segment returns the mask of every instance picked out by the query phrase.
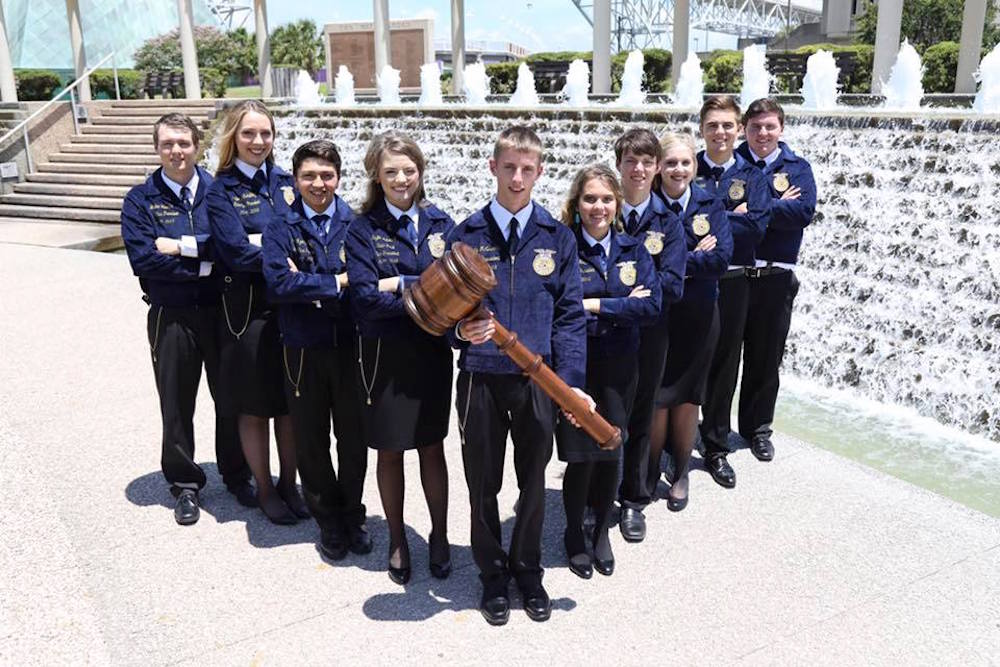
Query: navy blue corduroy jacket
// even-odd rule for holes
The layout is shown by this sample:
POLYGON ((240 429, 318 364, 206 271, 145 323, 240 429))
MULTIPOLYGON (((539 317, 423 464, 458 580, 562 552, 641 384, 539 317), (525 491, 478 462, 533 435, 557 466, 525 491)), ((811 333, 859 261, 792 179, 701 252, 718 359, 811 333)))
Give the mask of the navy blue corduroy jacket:
POLYGON ((638 221, 637 229, 631 235, 642 241, 645 247, 652 257, 655 265, 661 290, 661 316, 666 317, 669 311, 669 304, 679 301, 683 295, 686 258, 686 244, 682 227, 666 207, 665 202, 653 193, 649 204, 638 221))
POLYGON ((687 250, 685 275, 684 300, 715 300, 718 295, 718 280, 725 272, 730 262, 732 251, 732 239, 727 215, 718 199, 692 182, 690 186, 691 195, 686 209, 679 215, 669 212, 672 217, 679 220, 684 230, 687 250), (694 251, 695 247, 705 235, 714 235, 718 241, 712 252, 694 251), (696 235, 693 223, 697 216, 705 216, 709 224, 709 231, 704 235, 696 235))
POLYGON ((718 198, 727 212, 733 239, 733 254, 729 264, 739 266, 754 266, 755 249, 763 238, 771 216, 771 193, 766 179, 760 170, 738 153, 734 154, 735 163, 723 173, 717 182, 712 176, 711 169, 704 158, 705 152, 701 151, 698 156, 697 184, 718 198), (732 211, 742 203, 748 204, 746 214, 737 214, 732 211))

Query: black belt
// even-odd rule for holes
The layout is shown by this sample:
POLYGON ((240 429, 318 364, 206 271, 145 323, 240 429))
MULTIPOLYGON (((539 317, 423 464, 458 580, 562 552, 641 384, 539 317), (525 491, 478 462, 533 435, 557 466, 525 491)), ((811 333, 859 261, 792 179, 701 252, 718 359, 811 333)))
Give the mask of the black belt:
POLYGON ((791 270, 787 268, 769 265, 761 267, 745 268, 745 275, 749 278, 756 278, 776 274, 790 272, 791 270))

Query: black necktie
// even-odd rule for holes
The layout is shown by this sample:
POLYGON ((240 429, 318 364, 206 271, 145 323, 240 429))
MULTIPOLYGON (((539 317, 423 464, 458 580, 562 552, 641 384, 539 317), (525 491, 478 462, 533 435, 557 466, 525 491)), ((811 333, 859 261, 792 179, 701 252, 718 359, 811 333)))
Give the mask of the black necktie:
POLYGON ((710 171, 713 179, 717 183, 721 178, 725 170, 721 167, 712 167, 710 171))
POLYGON ((190 212, 192 209, 192 205, 190 199, 191 194, 190 190, 187 186, 183 186, 180 191, 180 196, 181 204, 185 211, 190 212))
POLYGON ((676 202, 669 202, 667 205, 670 210, 676 215, 680 215, 683 209, 680 203, 676 202))
POLYGON ((633 209, 628 215, 627 228, 627 232, 631 235, 635 235, 637 231, 638 225, 638 215, 637 210, 633 209))
POLYGON ((518 228, 518 222, 517 218, 511 218, 510 227, 508 238, 508 253, 513 256, 516 251, 519 239, 518 228))
POLYGON ((753 163, 759 168, 764 169, 767 165, 766 161, 764 160, 757 160, 753 163))
POLYGON ((321 237, 325 237, 328 230, 328 225, 331 217, 325 214, 313 216, 312 221, 321 237))
POLYGON ((267 181, 266 175, 264 174, 263 170, 258 170, 254 175, 251 181, 251 187, 254 192, 261 193, 266 191, 267 181))

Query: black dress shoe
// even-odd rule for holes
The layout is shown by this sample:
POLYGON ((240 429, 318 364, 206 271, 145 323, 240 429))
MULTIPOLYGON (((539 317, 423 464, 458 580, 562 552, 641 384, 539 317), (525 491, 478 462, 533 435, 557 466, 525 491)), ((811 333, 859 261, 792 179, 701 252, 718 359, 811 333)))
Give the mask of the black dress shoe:
POLYGON ((736 478, 734 470, 728 462, 725 455, 715 455, 708 458, 706 462, 706 467, 714 481, 725 488, 734 488, 736 483, 736 478))
POLYGON ((508 623, 510 606, 506 582, 499 582, 485 583, 480 603, 480 611, 484 618, 490 625, 499 626, 508 623))
POLYGON ((643 541, 646 533, 646 526, 644 514, 640 510, 628 507, 625 507, 622 511, 619 527, 623 537, 626 541, 635 543, 643 541))
POLYGON ((571 543, 569 529, 564 534, 564 545, 568 560, 568 566, 571 572, 583 579, 589 579, 593 576, 592 560, 589 554, 584 550, 578 550, 577 548, 583 545, 584 540, 578 537, 575 545, 571 543))
POLYGON ((259 502, 257 497, 256 490, 249 480, 244 480, 227 488, 229 492, 234 495, 238 503, 245 507, 254 508, 259 506, 259 502))
POLYGON ((667 500, 667 506, 670 511, 677 512, 682 511, 688 505, 688 496, 686 495, 680 498, 675 498, 668 495, 667 500))
POLYGON ((429 567, 431 575, 437 579, 446 579, 451 573, 452 567, 450 557, 450 545, 445 541, 445 548, 444 550, 447 555, 444 560, 437 562, 434 561, 432 555, 435 551, 434 546, 438 541, 432 531, 428 539, 429 553, 429 567))
POLYGON ((337 528, 321 528, 321 538, 319 546, 321 554, 328 559, 335 561, 343 560, 347 556, 348 549, 346 537, 341 529, 337 528))
POLYGON ((551 601, 547 593, 541 583, 537 582, 521 588, 523 607, 526 613, 531 620, 538 622, 543 622, 548 620, 551 615, 551 601))
POLYGON ((347 534, 348 547, 350 551, 356 554, 362 555, 370 553, 373 548, 373 543, 365 525, 361 524, 348 527, 347 534))
POLYGON ((750 447, 751 452, 758 460, 766 462, 772 460, 774 456, 774 450, 773 445, 769 437, 766 436, 762 437, 756 437, 752 439, 750 447))
POLYGON ((295 525, 299 520, 296 516, 280 498, 275 498, 271 497, 265 502, 260 505, 261 510, 270 521, 277 525, 295 525))
POLYGON ((398 585, 404 585, 408 583, 411 577, 412 570, 410 566, 408 565, 400 567, 394 567, 391 565, 387 565, 387 571, 390 579, 398 585))
POLYGON ((195 490, 185 489, 180 491, 177 497, 174 512, 174 516, 177 523, 181 525, 191 525, 198 521, 200 514, 198 496, 195 490))
POLYGON ((306 503, 296 488, 287 491, 278 485, 277 490, 279 495, 288 507, 291 512, 297 517, 301 519, 305 519, 311 516, 310 512, 306 503))
POLYGON ((605 528, 604 532, 595 531, 593 543, 594 541, 593 567, 601 574, 605 576, 609 576, 613 573, 615 566, 615 561, 609 538, 608 532, 605 528))
POLYGON ((593 564, 593 568, 599 573, 605 576, 610 576, 613 574, 615 567, 615 562, 614 558, 607 560, 602 560, 594 557, 593 564))

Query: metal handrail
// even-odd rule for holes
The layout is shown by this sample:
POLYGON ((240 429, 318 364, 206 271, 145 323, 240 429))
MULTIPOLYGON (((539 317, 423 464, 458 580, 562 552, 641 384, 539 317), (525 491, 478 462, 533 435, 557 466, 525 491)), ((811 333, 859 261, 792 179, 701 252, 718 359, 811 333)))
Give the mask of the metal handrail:
POLYGON ((45 104, 16 126, 0 137, 0 146, 4 145, 10 137, 14 136, 18 131, 22 132, 29 174, 34 171, 33 161, 31 157, 28 130, 29 123, 69 92, 75 133, 79 135, 79 126, 77 116, 77 104, 74 93, 77 86, 86 78, 110 59, 112 60, 113 73, 115 82, 116 99, 120 100, 120 91, 116 61, 114 60, 115 52, 112 51, 72 82, 45 104))

